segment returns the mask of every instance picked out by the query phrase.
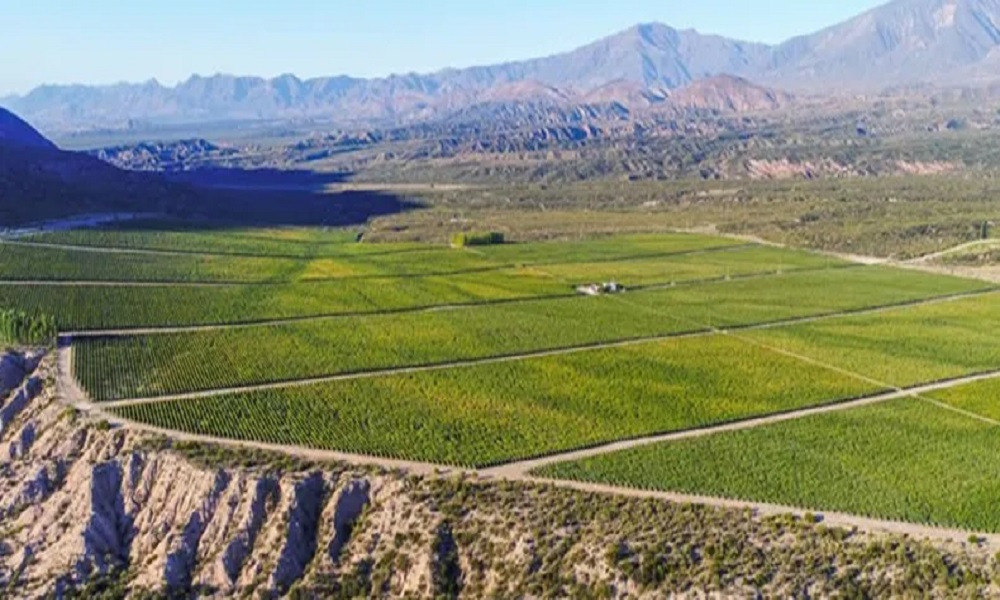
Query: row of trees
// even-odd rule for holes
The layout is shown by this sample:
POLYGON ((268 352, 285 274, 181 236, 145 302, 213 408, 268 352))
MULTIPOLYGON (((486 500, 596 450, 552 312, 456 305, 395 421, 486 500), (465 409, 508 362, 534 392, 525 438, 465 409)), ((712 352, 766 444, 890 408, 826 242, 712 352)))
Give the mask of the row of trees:
POLYGON ((30 315, 24 311, 12 310, 0 310, 0 341, 9 343, 30 344, 48 344, 53 342, 57 335, 57 325, 54 317, 47 315, 30 315))

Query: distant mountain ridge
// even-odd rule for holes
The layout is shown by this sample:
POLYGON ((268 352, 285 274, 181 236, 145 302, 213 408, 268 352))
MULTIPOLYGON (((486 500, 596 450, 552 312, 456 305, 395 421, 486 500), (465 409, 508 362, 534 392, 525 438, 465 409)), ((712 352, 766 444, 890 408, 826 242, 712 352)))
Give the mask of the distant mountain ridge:
MULTIPOLYGON (((795 92, 870 91, 892 86, 931 83, 949 85, 988 83, 1000 80, 1000 0, 896 0, 840 24, 772 46, 653 24, 639 25, 571 51, 548 57, 496 65, 367 79, 340 76, 302 80, 290 74, 271 79, 225 75, 195 76, 171 88, 154 81, 110 86, 42 86, 21 97, 0 100, 33 123, 48 129, 121 127, 131 120, 168 124, 242 120, 311 119, 343 125, 390 126, 441 118, 483 104, 539 102, 565 106, 616 103, 627 109, 645 108, 663 101, 671 91, 705 79, 725 75, 744 78, 761 85, 795 92)), ((718 103, 721 108, 739 110, 739 106, 718 103)))

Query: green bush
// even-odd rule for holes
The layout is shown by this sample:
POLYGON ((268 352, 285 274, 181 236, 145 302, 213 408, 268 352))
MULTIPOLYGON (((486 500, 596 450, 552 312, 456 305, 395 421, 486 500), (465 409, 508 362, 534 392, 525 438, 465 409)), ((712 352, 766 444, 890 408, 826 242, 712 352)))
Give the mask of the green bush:
POLYGON ((11 343, 32 344, 46 344, 51 343, 55 340, 57 333, 57 326, 54 318, 47 315, 30 315, 22 311, 14 310, 0 310, 0 341, 11 343))
POLYGON ((452 236, 451 241, 452 246, 457 247, 492 245, 496 245, 505 243, 505 238, 503 233, 497 232, 466 232, 456 234, 452 236))

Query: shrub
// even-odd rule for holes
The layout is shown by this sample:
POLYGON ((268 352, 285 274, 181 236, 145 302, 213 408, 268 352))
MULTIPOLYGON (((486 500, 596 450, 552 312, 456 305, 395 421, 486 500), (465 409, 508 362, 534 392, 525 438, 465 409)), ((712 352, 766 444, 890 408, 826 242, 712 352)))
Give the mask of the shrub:
POLYGON ((32 344, 46 344, 51 343, 56 339, 57 331, 55 319, 47 315, 30 315, 23 311, 11 310, 0 310, 0 341, 11 343, 32 344))
POLYGON ((451 243, 453 247, 479 246, 486 245, 496 245, 505 243, 505 238, 503 233, 497 232, 466 232, 455 234, 451 239, 451 243))

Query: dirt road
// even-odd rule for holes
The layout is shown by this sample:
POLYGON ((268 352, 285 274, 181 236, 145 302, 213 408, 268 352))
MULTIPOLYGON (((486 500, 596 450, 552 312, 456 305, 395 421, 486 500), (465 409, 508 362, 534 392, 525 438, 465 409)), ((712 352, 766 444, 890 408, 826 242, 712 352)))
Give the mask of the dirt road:
MULTIPOLYGON (((479 477, 485 480, 498 479, 536 483, 595 493, 659 499, 672 502, 700 504, 727 508, 750 509, 759 516, 814 513, 820 515, 826 525, 878 533, 888 533, 944 541, 960 541, 968 537, 970 532, 897 521, 874 519, 853 515, 756 502, 618 487, 582 482, 538 478, 528 474, 532 469, 557 462, 584 458, 649 444, 763 426, 819 414, 850 409, 898 398, 911 397, 970 383, 1000 377, 1000 371, 957 378, 908 389, 896 390, 848 402, 805 409, 690 431, 641 438, 552 455, 547 457, 511 463, 497 467, 479 470, 454 467, 416 461, 397 460, 293 446, 241 441, 167 430, 125 420, 107 412, 106 406, 92 403, 71 376, 72 348, 69 343, 61 343, 58 350, 58 387, 62 400, 94 419, 106 420, 113 425, 183 441, 219 445, 227 448, 275 452, 315 462, 335 461, 358 465, 372 465, 387 469, 397 469, 421 475, 460 474, 479 477)), ((993 548, 1000 548, 1000 535, 981 535, 984 543, 993 548)))
POLYGON ((928 393, 944 390, 977 382, 1000 378, 1000 370, 965 376, 909 388, 901 388, 850 401, 802 409, 705 428, 639 438, 523 461, 510 463, 481 471, 482 475, 511 479, 523 479, 529 476, 530 471, 557 463, 580 460, 606 454, 653 444, 700 437, 726 432, 739 431, 832 412, 836 412, 908 397, 916 398, 928 393))
MULTIPOLYGON (((341 381, 364 379, 513 362, 656 343, 673 340, 687 339, 742 332, 765 330, 787 326, 806 324, 847 317, 873 315, 911 307, 932 305, 985 295, 1000 295, 1000 291, 990 290, 978 292, 970 292, 876 307, 785 319, 771 322, 725 328, 717 328, 693 324, 692 331, 550 349, 506 355, 422 365, 372 370, 258 384, 141 398, 134 398, 102 403, 106 408, 117 408, 125 406, 194 399, 223 395, 304 386, 341 381)), ((60 342, 70 344, 76 334, 60 334, 60 342)), ((92 336, 97 334, 87 333, 80 337, 92 336)))

